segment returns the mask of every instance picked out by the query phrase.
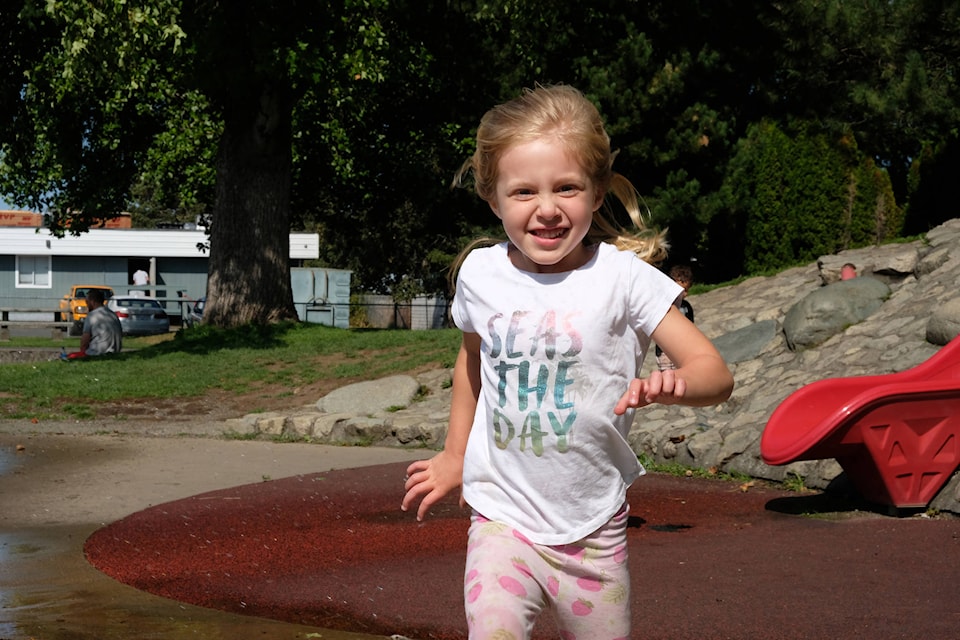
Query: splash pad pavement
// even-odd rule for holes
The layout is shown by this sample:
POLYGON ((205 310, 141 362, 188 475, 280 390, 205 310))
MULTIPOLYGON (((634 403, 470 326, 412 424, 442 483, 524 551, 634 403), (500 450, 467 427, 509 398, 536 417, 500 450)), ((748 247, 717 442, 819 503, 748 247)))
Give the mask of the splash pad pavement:
MULTIPOLYGON (((649 474, 632 486, 629 538, 635 637, 681 640, 711 638, 948 637, 960 627, 960 610, 946 585, 960 580, 960 519, 891 518, 860 509, 860 505, 818 494, 803 495, 749 483, 649 474)), ((89 563, 118 581, 149 593, 197 606, 302 625, 378 635, 449 640, 467 637, 460 592, 468 516, 452 499, 442 503, 423 524, 399 510, 406 461, 299 475, 207 492, 144 509, 96 530, 83 547, 89 563)), ((543 618, 534 637, 554 637, 551 620, 543 618)))

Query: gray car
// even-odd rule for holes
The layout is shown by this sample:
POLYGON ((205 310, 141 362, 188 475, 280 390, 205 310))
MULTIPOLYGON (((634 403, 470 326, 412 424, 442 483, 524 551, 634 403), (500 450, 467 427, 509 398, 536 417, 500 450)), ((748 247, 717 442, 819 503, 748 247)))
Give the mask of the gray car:
POLYGON ((167 333, 170 328, 170 320, 162 305, 156 300, 146 297, 112 297, 106 302, 106 306, 115 312, 119 319, 124 335, 149 335, 167 333))

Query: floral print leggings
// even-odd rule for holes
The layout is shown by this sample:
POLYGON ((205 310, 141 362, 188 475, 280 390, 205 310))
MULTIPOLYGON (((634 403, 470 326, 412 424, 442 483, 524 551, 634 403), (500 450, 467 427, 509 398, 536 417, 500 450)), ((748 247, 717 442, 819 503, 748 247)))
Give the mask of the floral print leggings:
POLYGON ((469 531, 464 586, 465 604, 470 639, 518 640, 530 638, 537 617, 544 608, 554 613, 562 640, 626 640, 630 634, 630 601, 626 543, 626 528, 629 510, 625 505, 608 523, 586 538, 571 544, 552 546, 534 544, 508 525, 488 520, 477 513, 473 514, 469 531))

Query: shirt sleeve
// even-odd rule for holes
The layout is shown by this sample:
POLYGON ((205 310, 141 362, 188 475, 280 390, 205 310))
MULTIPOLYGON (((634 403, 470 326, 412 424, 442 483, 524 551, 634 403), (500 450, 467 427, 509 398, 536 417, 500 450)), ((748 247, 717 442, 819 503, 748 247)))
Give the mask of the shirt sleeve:
POLYGON ((475 276, 480 260, 480 249, 476 249, 466 256, 462 263, 457 276, 455 294, 451 306, 451 316, 456 326, 464 332, 469 333, 477 333, 469 312, 470 305, 476 299, 476 283, 475 276))
POLYGON ((631 271, 630 294, 629 302, 631 315, 634 320, 634 328, 648 336, 652 334, 683 291, 682 287, 658 269, 638 258, 634 258, 631 271))

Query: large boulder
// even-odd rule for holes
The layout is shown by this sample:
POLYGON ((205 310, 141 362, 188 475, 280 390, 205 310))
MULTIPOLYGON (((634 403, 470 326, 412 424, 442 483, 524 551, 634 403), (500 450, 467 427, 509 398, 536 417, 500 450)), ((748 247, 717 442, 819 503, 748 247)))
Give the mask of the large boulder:
POLYGON ((714 345, 719 351, 725 362, 733 364, 754 359, 760 356, 773 339, 778 339, 776 321, 772 320, 763 320, 729 332, 720 336, 713 340, 714 345))
POLYGON ((935 309, 928 320, 926 328, 926 340, 932 344, 945 345, 960 334, 960 299, 954 299, 935 309))
POLYGON ((400 408, 409 406, 420 391, 420 382, 408 375, 396 375, 377 380, 361 382, 340 387, 317 401, 316 407, 320 412, 335 413, 347 413, 367 415, 390 409, 400 408))
POLYGON ((817 262, 818 269, 822 283, 826 285, 840 281, 840 274, 842 266, 847 263, 854 264, 860 276, 868 276, 892 282, 898 281, 917 274, 920 269, 921 258, 917 247, 911 245, 891 244, 870 248, 868 255, 863 255, 863 250, 850 250, 830 255, 821 256, 817 262))
POLYGON ((786 314, 782 327, 790 350, 800 350, 818 345, 848 327, 859 323, 876 311, 890 295, 891 291, 888 285, 872 277, 859 277, 829 284, 812 292, 791 307, 786 314))

